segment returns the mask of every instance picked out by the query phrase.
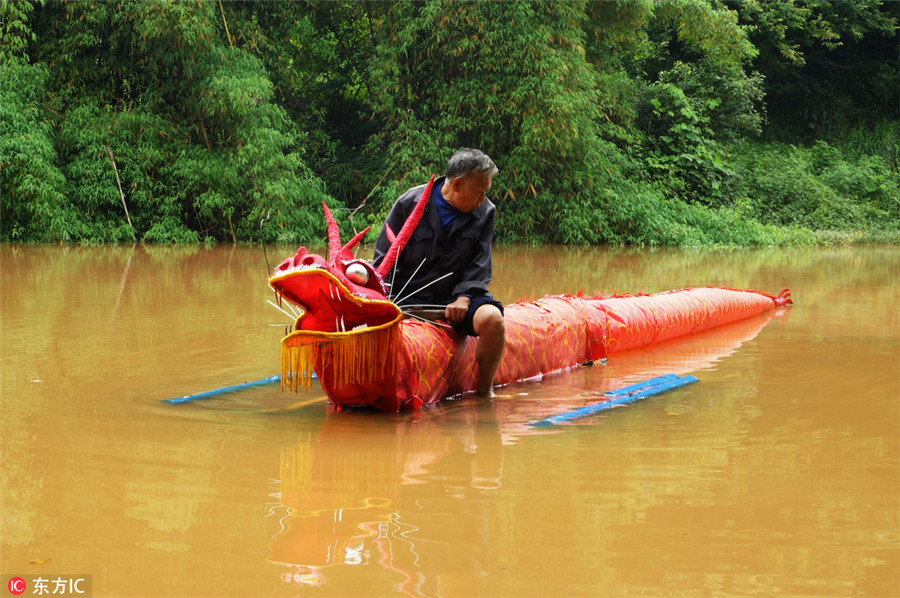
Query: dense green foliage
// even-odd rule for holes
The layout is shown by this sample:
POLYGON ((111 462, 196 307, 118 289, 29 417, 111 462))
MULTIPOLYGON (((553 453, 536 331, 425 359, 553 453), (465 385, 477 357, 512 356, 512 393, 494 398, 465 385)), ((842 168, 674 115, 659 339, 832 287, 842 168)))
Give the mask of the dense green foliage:
POLYGON ((347 228, 378 227, 399 193, 439 172, 456 147, 479 147, 492 156, 500 168, 491 195, 499 207, 497 236, 503 241, 672 245, 744 244, 759 245, 866 240, 900 240, 900 58, 897 41, 900 3, 874 1, 644 0, 540 2, 384 2, 62 1, 0 0, 0 239, 5 241, 152 242, 247 241, 308 242, 322 239, 321 201, 329 204, 347 228))

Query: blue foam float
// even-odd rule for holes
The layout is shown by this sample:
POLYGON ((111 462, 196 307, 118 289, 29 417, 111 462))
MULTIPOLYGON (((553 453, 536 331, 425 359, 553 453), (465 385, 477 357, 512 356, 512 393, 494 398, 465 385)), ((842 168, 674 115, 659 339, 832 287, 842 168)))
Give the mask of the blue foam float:
POLYGON ((282 378, 278 375, 274 375, 260 380, 252 381, 194 394, 163 400, 162 402, 169 404, 180 404, 208 398, 231 392, 278 382, 282 378))
POLYGON ((680 387, 697 382, 697 378, 693 376, 679 376, 673 373, 651 379, 607 392, 602 395, 606 400, 529 423, 533 426, 551 426, 569 422, 619 406, 630 403, 680 387))

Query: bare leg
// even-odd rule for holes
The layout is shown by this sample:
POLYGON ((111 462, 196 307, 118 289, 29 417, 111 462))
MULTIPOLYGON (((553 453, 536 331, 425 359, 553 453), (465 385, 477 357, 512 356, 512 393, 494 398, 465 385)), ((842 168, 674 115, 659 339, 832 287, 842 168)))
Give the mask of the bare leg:
POLYGON ((499 309, 494 305, 486 304, 478 308, 473 317, 473 327, 478 337, 478 343, 476 351, 476 360, 479 372, 476 390, 478 396, 489 397, 493 396, 493 383, 505 346, 505 324, 503 316, 499 309))

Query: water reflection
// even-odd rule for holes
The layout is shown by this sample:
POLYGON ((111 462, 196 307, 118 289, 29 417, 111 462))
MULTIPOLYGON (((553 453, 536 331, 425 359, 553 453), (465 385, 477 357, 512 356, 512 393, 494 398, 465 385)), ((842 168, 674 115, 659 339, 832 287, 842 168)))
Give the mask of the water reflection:
POLYGON ((502 487, 502 454, 498 422, 491 403, 465 400, 406 416, 329 413, 318 435, 301 435, 296 444, 283 448, 280 460, 280 501, 286 512, 270 545, 270 560, 286 567, 281 580, 294 584, 319 585, 325 582, 331 569, 344 566, 372 566, 396 573, 396 588, 408 595, 433 594, 439 579, 456 571, 483 571, 487 517, 486 506, 491 493, 502 487))
POLYGON ((456 584, 457 595, 477 594, 477 572, 490 568, 489 526, 491 498, 502 487, 504 454, 527 436, 554 433, 528 424, 553 414, 596 401, 607 390, 663 372, 680 371, 699 372, 712 367, 755 336, 776 316, 772 313, 642 351, 628 352, 613 357, 610 364, 584 369, 585 376, 558 375, 542 384, 523 383, 510 386, 494 401, 463 400, 443 403, 415 414, 398 415, 329 411, 319 433, 302 433, 294 444, 282 448, 279 462, 280 482, 279 504, 271 513, 278 527, 269 545, 269 560, 282 566, 281 581, 298 587, 323 585, 347 567, 369 567, 394 573, 396 590, 410 596, 438 595, 438 584, 456 584))

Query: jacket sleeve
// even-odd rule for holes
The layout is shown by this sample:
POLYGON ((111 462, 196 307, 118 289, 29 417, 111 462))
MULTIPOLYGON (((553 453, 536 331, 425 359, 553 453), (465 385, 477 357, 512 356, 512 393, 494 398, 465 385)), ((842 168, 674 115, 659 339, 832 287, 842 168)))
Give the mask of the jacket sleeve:
POLYGON ((491 209, 488 214, 483 225, 471 260, 463 273, 462 281, 455 286, 453 290, 454 298, 461 295, 478 296, 491 296, 487 286, 492 278, 492 246, 494 231, 495 210, 491 209))

